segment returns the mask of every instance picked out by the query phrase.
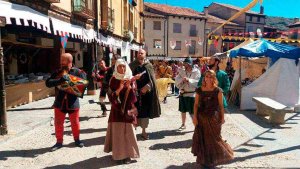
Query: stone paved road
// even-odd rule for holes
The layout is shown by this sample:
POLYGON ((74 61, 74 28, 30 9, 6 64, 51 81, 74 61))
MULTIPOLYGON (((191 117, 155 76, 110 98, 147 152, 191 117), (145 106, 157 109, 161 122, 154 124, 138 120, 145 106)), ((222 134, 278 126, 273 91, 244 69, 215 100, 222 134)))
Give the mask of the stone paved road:
MULTIPOLYGON (((25 132, 16 125, 10 128, 17 134, 12 134, 8 136, 0 138, 0 164, 0 168, 8 168, 25 169, 29 168, 37 169, 41 168, 84 169, 110 168, 151 169, 156 168, 160 169, 195 168, 200 168, 195 163, 195 158, 191 153, 191 148, 193 129, 192 120, 188 118, 188 126, 186 130, 180 133, 176 130, 180 125, 180 113, 177 111, 178 107, 178 100, 174 97, 168 98, 168 104, 162 104, 162 117, 151 120, 149 129, 150 135, 150 140, 146 141, 138 141, 141 157, 134 163, 127 165, 116 165, 111 159, 111 155, 103 152, 103 147, 107 124, 107 118, 98 118, 99 110, 99 106, 93 100, 97 101, 97 96, 90 96, 80 101, 82 102, 81 116, 81 138, 86 146, 83 148, 78 148, 74 146, 70 129, 70 124, 67 120, 64 140, 64 147, 58 151, 50 152, 50 147, 55 143, 54 128, 49 121, 52 115, 51 110, 43 110, 11 111, 8 113, 18 113, 13 119, 28 130, 25 132), (22 117, 32 126, 28 127, 22 120, 22 117), (36 121, 40 122, 37 126, 36 121), (36 117, 30 115, 33 113, 36 117), (25 117, 27 113, 29 117, 25 117)), ((253 133, 249 132, 250 129, 240 124, 248 121, 243 116, 239 117, 236 110, 231 110, 236 113, 226 115, 226 121, 222 131, 223 138, 235 149, 235 153, 236 159, 230 164, 219 166, 222 168, 268 168, 282 166, 290 163, 289 167, 299 168, 299 155, 297 158, 297 146, 291 147, 289 151, 282 151, 276 147, 271 151, 272 147, 268 146, 265 142, 260 142, 253 138, 253 133), (277 163, 275 159, 284 159, 277 163), (275 151, 275 153, 267 153, 275 151)), ((17 108, 27 110, 35 106, 50 107, 53 99, 49 98, 38 103, 34 103, 17 108)), ((136 132, 139 139, 141 130, 139 127, 136 132)), ((15 124, 11 120, 10 125, 15 124)), ((294 139, 299 139, 294 135, 294 139)))

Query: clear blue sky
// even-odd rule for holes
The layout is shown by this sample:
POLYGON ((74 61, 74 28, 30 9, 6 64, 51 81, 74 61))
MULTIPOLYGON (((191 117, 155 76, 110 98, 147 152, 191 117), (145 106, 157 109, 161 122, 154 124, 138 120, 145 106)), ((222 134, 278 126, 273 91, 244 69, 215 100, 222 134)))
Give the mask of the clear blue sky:
MULTIPOLYGON (((263 5, 265 9, 265 14, 269 16, 279 16, 289 18, 293 18, 297 17, 300 18, 300 0, 263 0, 263 5)), ((143 0, 146 2, 150 2, 166 4, 174 6, 179 6, 192 8, 198 11, 202 12, 204 6, 207 6, 213 2, 216 2, 230 4, 235 6, 244 7, 252 1, 253 0, 143 0)), ((256 5, 255 7, 250 10, 254 11, 259 12, 259 5, 256 5)))

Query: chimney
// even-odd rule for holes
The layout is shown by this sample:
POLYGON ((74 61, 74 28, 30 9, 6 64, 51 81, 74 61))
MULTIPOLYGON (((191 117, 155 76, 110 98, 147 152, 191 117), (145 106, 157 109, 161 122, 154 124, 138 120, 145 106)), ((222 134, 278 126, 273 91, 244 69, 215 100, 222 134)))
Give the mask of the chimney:
POLYGON ((294 18, 294 23, 296 23, 300 21, 299 18, 294 18))
POLYGON ((208 7, 204 7, 204 13, 207 17, 208 13, 208 7))
POLYGON ((262 6, 260 6, 260 14, 264 14, 264 7, 262 6))

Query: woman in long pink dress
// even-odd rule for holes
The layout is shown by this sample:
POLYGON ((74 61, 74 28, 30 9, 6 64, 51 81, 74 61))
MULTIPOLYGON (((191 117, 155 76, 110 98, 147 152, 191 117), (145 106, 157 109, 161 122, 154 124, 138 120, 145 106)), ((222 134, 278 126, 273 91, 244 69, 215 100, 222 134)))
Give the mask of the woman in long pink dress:
POLYGON ((202 86, 196 90, 196 94, 194 106, 194 115, 193 122, 195 126, 195 129, 193 137, 192 153, 197 157, 197 163, 201 164, 203 168, 213 168, 217 165, 225 163, 233 159, 233 151, 229 145, 222 139, 221 132, 221 128, 224 123, 224 113, 223 98, 222 89, 218 87, 218 83, 215 72, 213 70, 209 70, 204 73, 204 77, 202 82, 202 86))
POLYGON ((108 94, 111 105, 111 110, 108 122, 108 126, 105 140, 104 151, 108 153, 112 151, 112 158, 118 162, 116 163, 122 163, 127 164, 131 162, 131 158, 139 158, 139 149, 138 149, 136 136, 134 130, 133 124, 136 123, 136 113, 137 111, 134 104, 137 100, 135 95, 133 79, 131 70, 126 62, 119 58, 116 62, 115 70, 113 76, 110 81, 109 86, 109 90, 108 94))

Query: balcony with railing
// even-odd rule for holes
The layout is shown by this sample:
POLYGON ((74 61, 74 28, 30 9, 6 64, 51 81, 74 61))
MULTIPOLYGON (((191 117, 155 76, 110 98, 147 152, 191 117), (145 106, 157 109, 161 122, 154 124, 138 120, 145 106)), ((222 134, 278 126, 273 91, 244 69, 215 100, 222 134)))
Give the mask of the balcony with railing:
POLYGON ((112 31, 113 33, 115 26, 115 10, 110 8, 108 8, 108 26, 107 30, 112 31))
POLYGON ((94 4, 93 5, 94 0, 72 0, 72 10, 73 14, 75 14, 83 17, 87 19, 95 19, 95 15, 94 4))

